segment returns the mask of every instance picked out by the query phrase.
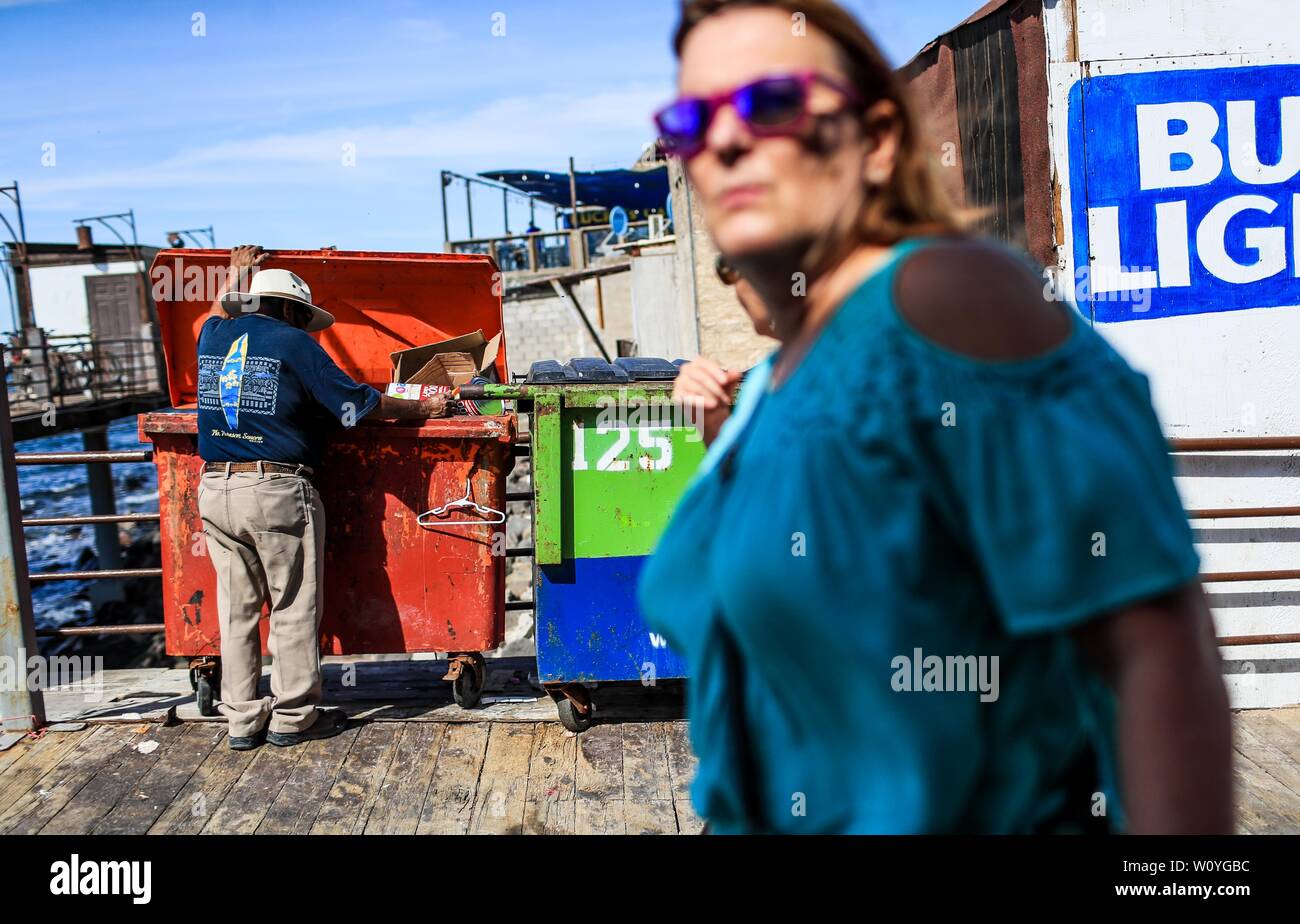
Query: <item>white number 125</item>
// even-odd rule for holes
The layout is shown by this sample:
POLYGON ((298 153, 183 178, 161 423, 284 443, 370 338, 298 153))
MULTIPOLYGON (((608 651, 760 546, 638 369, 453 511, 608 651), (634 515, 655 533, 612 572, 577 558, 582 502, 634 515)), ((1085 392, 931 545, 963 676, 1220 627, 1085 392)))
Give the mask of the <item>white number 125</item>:
MULTIPOLYGON (((660 471, 668 469, 672 462, 672 444, 668 426, 650 426, 637 427, 637 444, 642 451, 637 456, 639 467, 647 471, 660 471), (657 451, 657 457, 652 454, 657 451)), ((601 472, 621 472, 630 470, 630 459, 618 457, 631 441, 631 428, 599 425, 595 428, 597 435, 615 434, 615 441, 597 460, 595 470, 601 472)), ((573 435, 574 456, 573 471, 586 471, 590 469, 585 450, 585 428, 575 420, 573 435)))

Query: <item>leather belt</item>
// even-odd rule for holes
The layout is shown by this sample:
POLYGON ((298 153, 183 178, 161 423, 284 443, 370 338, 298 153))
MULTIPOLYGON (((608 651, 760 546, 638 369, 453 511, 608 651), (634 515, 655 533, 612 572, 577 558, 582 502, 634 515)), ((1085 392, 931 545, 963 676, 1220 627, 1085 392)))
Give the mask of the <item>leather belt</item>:
POLYGON ((224 474, 228 471, 232 473, 264 472, 269 473, 298 475, 309 478, 313 473, 313 469, 304 465, 290 465, 273 462, 208 462, 203 465, 203 472, 224 474))

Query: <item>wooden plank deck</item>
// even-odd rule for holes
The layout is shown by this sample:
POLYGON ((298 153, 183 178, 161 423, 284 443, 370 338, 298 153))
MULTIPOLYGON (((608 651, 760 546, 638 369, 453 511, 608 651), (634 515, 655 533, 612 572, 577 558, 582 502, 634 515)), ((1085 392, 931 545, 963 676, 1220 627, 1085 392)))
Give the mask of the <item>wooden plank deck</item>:
MULTIPOLYGON (((230 752, 221 721, 176 721, 175 691, 132 672, 120 672, 118 711, 107 701, 93 706, 102 715, 0 751, 0 833, 376 833, 697 833, 702 826, 687 797, 694 765, 683 720, 658 715, 674 709, 672 692, 625 691, 621 704, 611 688, 601 689, 615 704, 598 724, 576 737, 559 726, 548 700, 545 711, 527 695, 468 711, 440 704, 390 701, 384 708, 360 698, 343 703, 359 719, 339 737, 285 749, 267 745, 251 752, 230 752), (161 696, 168 723, 131 719, 132 710, 161 696)), ((1300 833, 1300 707, 1235 713, 1238 826, 1242 833, 1300 833)), ((433 675, 427 661, 423 668, 391 667, 375 675, 389 678, 433 675)), ((401 683, 376 684, 391 691, 401 683)))
POLYGON ((127 834, 156 833, 248 834, 519 833, 698 833, 701 826, 682 787, 684 722, 602 723, 575 737, 556 723, 504 722, 447 723, 370 721, 356 725, 335 738, 288 748, 265 745, 252 752, 232 752, 226 747, 224 727, 217 723, 90 723, 82 730, 57 732, 12 747, 0 776, 0 834, 127 834))

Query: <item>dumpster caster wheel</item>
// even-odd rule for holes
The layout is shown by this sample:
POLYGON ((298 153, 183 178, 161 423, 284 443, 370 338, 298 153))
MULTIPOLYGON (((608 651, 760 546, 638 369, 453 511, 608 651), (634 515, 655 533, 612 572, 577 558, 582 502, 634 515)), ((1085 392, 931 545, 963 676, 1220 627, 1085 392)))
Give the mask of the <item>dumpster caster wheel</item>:
POLYGON ((460 670, 451 680, 453 699, 459 707, 469 709, 478 705, 485 686, 486 664, 481 654, 474 654, 460 658, 460 670))
POLYGON ((211 679, 203 675, 197 682, 196 699, 200 715, 207 717, 217 716, 218 712, 214 703, 214 692, 211 679))
POLYGON ((579 733, 591 727, 592 723, 592 713, 589 705, 587 713, 580 712, 574 702, 567 698, 562 698, 556 704, 559 720, 564 728, 575 733, 579 733))
POLYGON ((220 662, 214 659, 192 665, 190 671, 190 680, 196 696, 196 701, 199 713, 205 717, 214 717, 220 714, 215 705, 220 688, 221 673, 220 662))

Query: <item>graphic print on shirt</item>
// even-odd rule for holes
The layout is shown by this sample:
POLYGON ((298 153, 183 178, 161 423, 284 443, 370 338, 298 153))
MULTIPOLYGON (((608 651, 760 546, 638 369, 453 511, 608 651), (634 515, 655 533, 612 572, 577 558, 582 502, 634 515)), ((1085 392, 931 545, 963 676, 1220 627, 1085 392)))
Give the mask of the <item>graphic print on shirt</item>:
POLYGON ((242 391, 243 376, 247 350, 248 335, 244 334, 234 341, 226 355, 220 377, 220 402, 227 424, 233 429, 237 429, 240 396, 242 391))
POLYGON ((221 410, 229 427, 233 430, 238 429, 240 413, 272 415, 276 412, 280 367, 280 359, 249 355, 249 334, 243 334, 234 341, 223 359, 213 355, 201 356, 199 360, 198 396, 200 409, 221 410))

